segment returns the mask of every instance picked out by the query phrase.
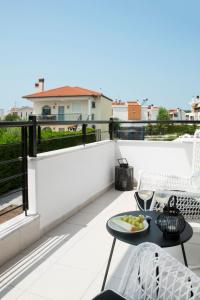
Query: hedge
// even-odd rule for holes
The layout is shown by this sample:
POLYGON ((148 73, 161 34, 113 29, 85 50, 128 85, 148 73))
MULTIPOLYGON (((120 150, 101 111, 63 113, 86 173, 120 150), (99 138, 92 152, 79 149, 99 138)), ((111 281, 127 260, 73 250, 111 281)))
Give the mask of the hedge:
MULTIPOLYGON (((0 147, 0 162, 17 158, 22 155, 21 154, 21 144, 1 144, 0 147)), ((3 179, 10 176, 18 174, 22 172, 22 166, 21 161, 17 162, 0 165, 0 179, 3 179)), ((1 195, 10 191, 10 190, 19 188, 21 185, 21 177, 14 179, 4 182, 0 183, 0 195, 1 195)))
MULTIPOLYGON (((43 132, 42 130, 42 137, 41 142, 38 146, 38 153, 40 153, 60 149, 80 145, 82 144, 82 136, 80 132, 65 132, 67 133, 43 132)), ((13 159, 17 158, 21 156, 21 149, 20 136, 21 134, 19 129, 13 129, 14 136, 11 135, 12 130, 4 131, 5 134, 3 134, 1 129, 0 136, 0 163, 4 161, 13 159)), ((22 165, 21 161, 7 164, 0 164, 0 180, 5 178, 22 172, 22 165)), ((14 189, 20 188, 22 185, 22 178, 21 177, 0 183, 0 195, 4 194, 14 189)), ((96 141, 96 136, 94 130, 90 129, 87 129, 86 143, 91 143, 96 141)))
POLYGON ((179 136, 187 133, 193 135, 195 131, 198 127, 197 125, 177 124, 173 124, 158 124, 154 125, 150 124, 145 127, 145 135, 156 135, 173 134, 177 134, 177 136, 179 136))

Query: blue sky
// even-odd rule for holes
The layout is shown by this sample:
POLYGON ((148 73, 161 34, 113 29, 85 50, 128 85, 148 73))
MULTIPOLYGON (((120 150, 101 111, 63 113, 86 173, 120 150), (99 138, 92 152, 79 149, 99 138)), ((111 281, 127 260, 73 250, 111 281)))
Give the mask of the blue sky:
POLYGON ((16 102, 18 106, 28 104, 20 98, 24 95, 33 91, 35 82, 38 77, 45 77, 45 89, 66 85, 79 86, 96 90, 102 89, 103 93, 115 99, 130 100, 148 98, 149 104, 162 105, 168 107, 176 107, 189 108, 188 103, 193 95, 200 94, 200 1, 190 0, 186 1, 182 0, 75 0, 51 0, 35 1, 17 0, 6 1, 0 0, 0 79, 1 85, 0 107, 8 108, 16 102))

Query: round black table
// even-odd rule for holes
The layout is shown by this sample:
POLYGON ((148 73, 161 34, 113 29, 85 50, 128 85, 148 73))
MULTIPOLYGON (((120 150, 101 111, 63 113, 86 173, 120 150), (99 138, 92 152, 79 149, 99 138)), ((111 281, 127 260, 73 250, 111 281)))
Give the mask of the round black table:
POLYGON ((184 261, 185 265, 188 267, 185 251, 183 243, 187 241, 191 238, 193 234, 193 229, 186 221, 186 225, 184 231, 180 234, 180 238, 177 240, 166 240, 163 238, 163 234, 159 229, 155 222, 160 212, 150 211, 130 211, 119 214, 113 217, 125 215, 130 215, 137 216, 141 214, 150 216, 152 219, 148 228, 148 229, 142 232, 134 233, 126 233, 120 232, 111 228, 108 224, 109 220, 106 225, 108 232, 114 237, 108 261, 102 287, 103 292, 105 285, 110 265, 115 245, 116 239, 117 239, 123 242, 137 246, 138 245, 145 242, 150 242, 158 245, 163 248, 167 247, 171 247, 181 245, 184 261))

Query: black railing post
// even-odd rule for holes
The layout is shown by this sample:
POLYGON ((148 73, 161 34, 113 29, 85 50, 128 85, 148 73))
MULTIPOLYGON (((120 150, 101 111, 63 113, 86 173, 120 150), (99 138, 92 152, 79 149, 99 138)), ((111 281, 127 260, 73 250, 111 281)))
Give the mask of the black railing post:
POLYGON ((109 126, 109 130, 110 140, 113 140, 114 127, 113 124, 113 118, 110 118, 109 126))
POLYGON ((27 216, 28 204, 28 166, 27 157, 28 153, 27 140, 27 128, 26 126, 22 126, 21 129, 22 151, 22 174, 23 172, 22 181, 22 196, 23 210, 25 211, 25 215, 27 216))
POLYGON ((39 124, 38 129, 38 144, 42 143, 41 142, 41 126, 39 124))
POLYGON ((86 132, 87 124, 82 124, 82 142, 84 146, 86 143, 86 132))
POLYGON ((37 155, 37 142, 36 125, 36 116, 30 115, 29 117, 29 121, 32 121, 32 126, 29 127, 29 156, 32 157, 36 157, 37 155))

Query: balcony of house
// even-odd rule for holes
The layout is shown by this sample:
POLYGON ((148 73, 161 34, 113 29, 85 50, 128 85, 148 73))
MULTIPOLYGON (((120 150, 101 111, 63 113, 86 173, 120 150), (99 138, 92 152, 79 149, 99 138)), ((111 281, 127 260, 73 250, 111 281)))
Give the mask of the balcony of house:
MULTIPOLYGON (((0 256, 1 270, 1 280, 0 299, 51 299, 90 300, 100 292, 102 285, 113 238, 106 229, 106 223, 109 218, 119 213, 136 210, 137 208, 134 191, 120 191, 114 189, 115 175, 115 167, 119 158, 125 157, 134 169, 134 189, 138 182, 141 170, 148 172, 169 173, 178 176, 189 177, 192 169, 194 141, 140 141, 114 140, 113 125, 110 120, 107 124, 111 140, 100 141, 37 154, 36 133, 35 125, 30 122, 23 123, 24 128, 29 128, 29 156, 26 156, 27 152, 26 147, 22 149, 27 167, 27 181, 25 169, 23 176, 24 180, 23 192, 28 203, 23 203, 26 214, 21 214, 2 224, 0 228, 0 237, 1 251, 0 256)), ((117 240, 105 287, 117 290, 121 281, 124 269, 134 246, 128 244, 117 240)), ((200 260, 199 249, 200 238, 198 232, 194 232, 192 238, 184 244, 189 265, 198 265, 200 260)), ((180 246, 165 249, 184 264, 184 260, 180 246)), ((27 129, 22 129, 22 137, 27 139, 27 129)), ((83 125, 83 142, 85 142, 85 129, 83 125)), ((196 268, 195 273, 200 276, 200 269, 196 268)))
POLYGON ((39 121, 50 121, 48 120, 57 121, 82 121, 95 120, 95 116, 94 114, 88 115, 89 114, 75 113, 71 113, 69 114, 47 114, 37 115, 38 122, 39 121))

